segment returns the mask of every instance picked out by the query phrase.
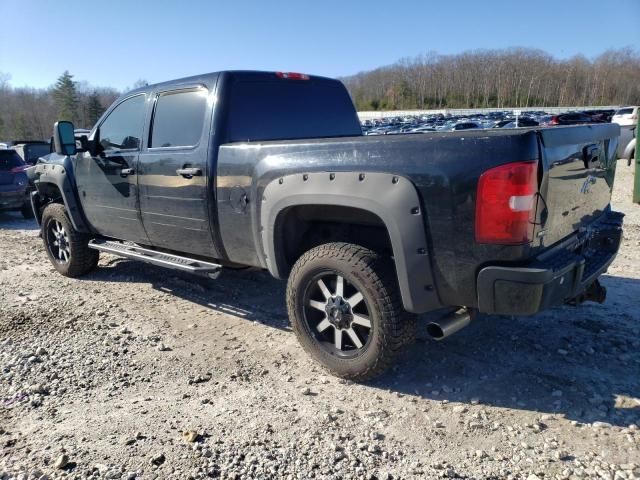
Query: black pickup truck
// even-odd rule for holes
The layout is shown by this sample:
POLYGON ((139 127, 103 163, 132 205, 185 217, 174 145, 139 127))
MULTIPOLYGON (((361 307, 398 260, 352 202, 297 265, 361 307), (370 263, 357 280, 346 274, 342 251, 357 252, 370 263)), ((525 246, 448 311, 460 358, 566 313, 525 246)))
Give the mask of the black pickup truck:
POLYGON ((28 172, 36 187, 31 199, 49 258, 58 272, 75 278, 97 267, 99 251, 215 278, 223 267, 252 266, 268 270, 275 278, 288 279, 286 299, 291 324, 304 349, 335 374, 360 381, 381 372, 414 336, 417 314, 439 310, 442 318, 428 325, 428 332, 441 339, 465 326, 478 312, 511 315, 530 315, 552 306, 589 300, 604 301, 605 291, 596 280, 615 258, 621 240, 623 215, 610 209, 619 127, 611 124, 545 128, 499 129, 390 136, 363 136, 355 110, 345 87, 336 80, 294 73, 224 71, 148 86, 125 94, 111 106, 77 148, 72 123, 58 122, 54 129, 55 152, 28 172))

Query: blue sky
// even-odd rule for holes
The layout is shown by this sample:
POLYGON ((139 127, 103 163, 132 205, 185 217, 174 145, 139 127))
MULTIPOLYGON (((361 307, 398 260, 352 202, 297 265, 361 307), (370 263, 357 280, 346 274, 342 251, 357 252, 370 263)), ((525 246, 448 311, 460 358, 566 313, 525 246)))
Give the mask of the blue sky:
POLYGON ((225 69, 253 69, 298 71, 330 76, 343 76, 384 65, 431 50, 446 54, 481 48, 495 49, 517 46, 540 48, 561 59, 582 53, 590 59, 607 49, 630 46, 640 50, 640 0, 532 0, 484 1, 448 0, 290 1, 150 1, 88 1, 0 0, 3 20, 0 30, 0 72, 9 73, 11 86, 47 87, 66 69, 78 79, 97 85, 123 89, 142 78, 152 83, 194 74, 225 69))

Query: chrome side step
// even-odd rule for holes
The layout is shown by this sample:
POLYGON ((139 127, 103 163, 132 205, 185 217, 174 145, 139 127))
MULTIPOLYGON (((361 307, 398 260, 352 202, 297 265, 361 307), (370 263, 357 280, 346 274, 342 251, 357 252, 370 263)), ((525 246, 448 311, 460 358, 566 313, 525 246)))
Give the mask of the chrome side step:
POLYGON ((88 246, 93 249, 119 256, 181 271, 206 276, 210 278, 217 278, 221 271, 222 266, 217 264, 157 251, 130 244, 125 244, 121 242, 95 239, 89 242, 88 246))

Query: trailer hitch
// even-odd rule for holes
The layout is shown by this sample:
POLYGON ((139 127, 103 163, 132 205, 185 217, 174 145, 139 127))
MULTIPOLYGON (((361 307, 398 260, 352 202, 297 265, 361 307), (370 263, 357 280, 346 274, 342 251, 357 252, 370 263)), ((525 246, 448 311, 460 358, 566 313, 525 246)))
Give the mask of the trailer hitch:
POLYGON ((596 302, 601 304, 605 301, 607 292, 605 286, 604 288, 596 278, 587 288, 586 288, 584 292, 568 302, 571 306, 572 305, 576 306, 584 302, 589 301, 596 302))

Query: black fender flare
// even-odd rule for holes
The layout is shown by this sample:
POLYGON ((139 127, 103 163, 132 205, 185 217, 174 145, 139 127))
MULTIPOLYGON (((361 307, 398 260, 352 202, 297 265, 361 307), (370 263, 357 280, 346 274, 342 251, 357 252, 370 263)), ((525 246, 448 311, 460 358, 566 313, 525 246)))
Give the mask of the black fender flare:
POLYGON ((277 278, 285 278, 287 273, 286 265, 281 253, 277 252, 275 235, 279 215, 292 206, 315 205, 347 206, 368 211, 379 217, 387 229, 391 241, 399 286, 404 307, 408 312, 421 313, 441 307, 434 283, 428 247, 424 215, 417 190, 411 181, 402 176, 376 172, 312 172, 288 175, 273 180, 264 188, 260 212, 260 232, 265 255, 264 262, 271 274, 277 278))
POLYGON ((91 231, 88 223, 85 217, 77 197, 70 159, 67 158, 63 163, 46 163, 35 165, 35 177, 38 178, 34 182, 38 193, 32 196, 32 203, 41 206, 44 187, 48 184, 55 186, 60 193, 61 197, 73 226, 79 232, 87 233, 91 231))

